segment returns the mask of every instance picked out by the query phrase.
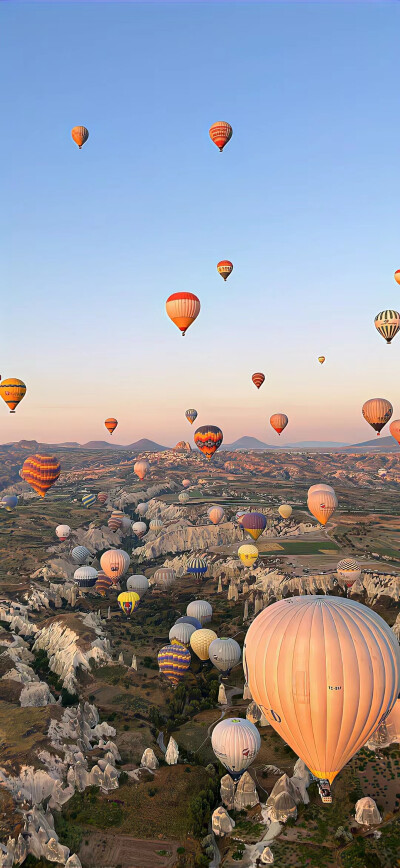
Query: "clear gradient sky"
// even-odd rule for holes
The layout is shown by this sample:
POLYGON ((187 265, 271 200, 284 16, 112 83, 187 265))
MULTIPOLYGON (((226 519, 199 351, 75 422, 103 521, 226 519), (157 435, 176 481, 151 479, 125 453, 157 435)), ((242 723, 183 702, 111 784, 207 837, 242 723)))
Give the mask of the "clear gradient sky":
POLYGON ((0 7, 0 71, 5 87, 2 98, 0 245, 2 249, 1 377, 16 376, 26 381, 29 391, 14 416, 0 406, 0 442, 23 438, 49 441, 107 439, 103 418, 115 414, 120 423, 113 439, 126 444, 144 435, 167 445, 194 434, 183 414, 188 406, 199 410, 198 423, 220 424, 227 443, 246 433, 280 445, 298 440, 365 440, 375 435, 360 415, 364 400, 378 396, 392 400, 395 418, 400 416, 399 372, 400 335, 389 348, 374 329, 374 315, 386 307, 400 307, 400 290, 392 276, 400 264, 400 128, 398 57, 400 5, 395 3, 250 4, 2 3, 0 7), (167 295, 184 289, 198 294, 203 308, 184 339, 164 313, 167 295), (222 155, 210 141, 207 129, 216 120, 229 120, 235 133, 222 155), (287 413, 290 423, 280 441, 269 426, 269 416, 277 411, 287 413), (79 152, 69 132, 78 123, 88 126, 91 138, 79 152), (225 284, 216 272, 216 263, 225 257, 234 261, 234 272, 225 284), (266 383, 258 392, 250 381, 252 372, 265 371, 266 383), (321 353, 328 359, 322 368, 316 360, 321 353))

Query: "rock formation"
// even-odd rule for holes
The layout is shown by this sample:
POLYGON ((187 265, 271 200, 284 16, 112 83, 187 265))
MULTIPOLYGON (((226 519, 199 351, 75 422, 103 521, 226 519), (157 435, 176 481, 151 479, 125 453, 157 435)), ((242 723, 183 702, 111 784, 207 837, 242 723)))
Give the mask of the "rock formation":
POLYGON ((227 705, 227 699, 226 695, 225 686, 221 683, 219 687, 218 698, 218 703, 222 705, 227 705))
POLYGON ((177 743, 171 735, 168 744, 167 749, 165 755, 165 759, 168 765, 172 765, 177 764, 179 756, 179 751, 177 743))
POLYGON ((234 807, 236 811, 241 811, 249 808, 259 803, 259 798, 257 792, 256 786, 251 776, 248 771, 245 771, 243 775, 241 776, 237 785, 234 800, 234 807))
POLYGON ((214 810, 212 817, 212 829, 215 835, 222 837, 230 834, 235 826, 235 822, 229 815, 224 807, 220 806, 214 810))
POLYGON ((141 759, 141 766, 148 769, 153 770, 157 769, 159 765, 158 760, 152 748, 147 748, 144 752, 141 759))
POLYGON ((46 626, 42 628, 33 646, 33 650, 45 650, 48 655, 50 669, 62 679, 63 685, 69 692, 74 693, 77 687, 75 671, 79 668, 90 670, 91 662, 100 663, 112 663, 109 642, 105 637, 94 616, 77 614, 73 615, 58 615, 46 626))
POLYGON ((375 802, 371 797, 363 797, 356 803, 355 810, 355 819, 358 824, 367 826, 378 825, 383 822, 375 802))
POLYGON ((274 863, 274 858, 273 854, 271 850, 267 845, 263 850, 258 861, 260 865, 270 865, 274 863))
POLYGON ((233 780, 229 774, 227 774, 221 778, 220 787, 221 800, 225 806, 229 810, 234 808, 235 784, 233 780))

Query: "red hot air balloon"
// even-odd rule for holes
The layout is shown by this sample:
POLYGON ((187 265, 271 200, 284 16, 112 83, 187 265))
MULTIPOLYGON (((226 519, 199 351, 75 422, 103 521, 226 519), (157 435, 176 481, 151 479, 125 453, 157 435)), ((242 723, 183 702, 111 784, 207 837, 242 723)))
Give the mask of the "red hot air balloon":
POLYGON ((283 430, 284 430, 288 423, 288 418, 285 414, 281 413, 276 413, 278 414, 273 414, 270 418, 270 423, 279 436, 283 430))
POLYGON ((230 124, 226 122, 215 122, 211 127, 209 131, 210 138, 219 149, 221 153, 223 149, 230 140, 232 136, 233 132, 232 128, 230 124))
POLYGON ((397 441, 400 446, 400 420, 395 420, 390 424, 389 428, 391 436, 397 441))
POLYGON ((229 277, 233 270, 233 263, 228 260, 221 260, 217 265, 217 270, 221 277, 226 281, 228 277, 229 277))
POLYGON ((400 284, 400 270, 396 270, 396 272, 394 274, 394 278, 397 283, 400 284))
POLYGON ((258 389, 261 387, 265 380, 265 375, 261 372, 257 372, 259 373, 254 373, 252 376, 252 380, 254 384, 257 388, 258 389))
POLYGON ((105 420, 105 425, 111 436, 116 427, 117 427, 118 423, 117 419, 110 417, 105 420))
POLYGON ((197 429, 194 434, 194 440, 198 448, 204 453, 209 460, 217 449, 221 446, 223 439, 223 434, 220 428, 216 426, 204 425, 197 429))
POLYGON ((197 317, 200 311, 200 302, 197 296, 192 293, 186 292, 178 292, 169 296, 166 303, 166 312, 169 317, 180 330, 183 337, 187 330, 197 317))

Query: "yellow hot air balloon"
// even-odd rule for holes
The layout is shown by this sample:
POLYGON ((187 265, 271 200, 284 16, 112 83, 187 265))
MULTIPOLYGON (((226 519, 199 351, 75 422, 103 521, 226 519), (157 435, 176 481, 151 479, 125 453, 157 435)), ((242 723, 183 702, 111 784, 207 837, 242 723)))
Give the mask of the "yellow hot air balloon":
POLYGON ((211 642, 217 638, 217 634, 212 630, 203 628, 201 629, 197 629, 190 637, 190 644, 192 649, 198 658, 203 662, 209 660, 209 653, 208 653, 211 642))
POLYGON ((238 555, 245 566, 250 566, 257 560, 259 553, 257 547, 251 544, 244 544, 239 547, 238 551, 238 555))
POLYGON ((322 365, 325 361, 325 356, 319 356, 318 359, 319 363, 322 365))
POLYGON ((322 489, 316 489, 308 493, 308 509, 321 524, 325 526, 327 522, 337 507, 338 503, 336 495, 334 491, 329 491, 322 489))
POLYGON ((290 505, 286 504, 281 504, 283 505, 279 506, 278 511, 280 515, 283 519, 289 519, 292 514, 292 508, 290 505))
POLYGON ((15 378, 8 378, 0 382, 0 394, 3 399, 9 408, 10 412, 14 413, 16 408, 26 393, 26 385, 22 380, 15 378))
POLYGON ((382 618, 372 610, 353 600, 315 595, 294 597, 278 601, 262 611, 251 624, 245 639, 245 678, 254 700, 278 733, 303 761, 316 777, 330 782, 361 748, 394 705, 400 685, 400 649, 395 636, 382 618))
POLYGON ((140 600, 139 596, 136 592, 130 591, 126 591, 119 594, 117 600, 119 605, 121 609, 125 614, 130 615, 134 610, 137 606, 140 600))

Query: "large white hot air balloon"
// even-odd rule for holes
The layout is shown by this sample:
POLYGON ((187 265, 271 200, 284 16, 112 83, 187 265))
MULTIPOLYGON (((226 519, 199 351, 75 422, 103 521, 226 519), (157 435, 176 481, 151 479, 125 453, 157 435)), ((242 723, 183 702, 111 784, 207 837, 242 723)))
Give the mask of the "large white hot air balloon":
POLYGON ((128 577, 126 584, 127 589, 136 592, 141 599, 149 588, 149 582, 146 576, 140 574, 136 574, 128 577))
POLYGON ((174 625, 169 632, 169 639, 171 644, 178 643, 185 645, 186 647, 189 646, 190 642, 191 635, 196 631, 196 627, 189 623, 180 622, 174 625))
POLYGON ((140 502, 136 507, 136 511, 141 517, 145 516, 148 510, 149 504, 146 502, 140 502))
POLYGON ((241 656, 241 649, 239 644, 232 638, 225 638, 224 637, 213 640, 209 647, 209 658, 215 667, 224 674, 229 673, 233 667, 239 663, 241 656))
POLYGON ((211 604, 207 601, 203 600, 196 600, 189 603, 187 607, 186 614, 199 620, 202 625, 212 620, 212 608, 211 604))
POLYGON ((137 521, 139 522, 133 522, 132 525, 132 531, 140 540, 147 532, 147 527, 146 523, 142 521, 137 521))
POLYGON ((64 541, 69 537, 71 532, 71 528, 67 525, 61 525, 57 526, 55 531, 56 535, 60 541, 64 541))
POLYGON ((254 760, 260 749, 261 743, 260 735, 255 725, 246 719, 240 718, 228 718, 218 722, 212 732, 211 741, 213 750, 217 758, 234 779, 238 779, 254 760))
POLYGON ((254 700, 264 713, 270 723, 316 777, 331 782, 343 767, 366 742, 379 724, 393 707, 400 688, 400 649, 395 636, 383 619, 372 610, 353 600, 326 596, 298 596, 276 602, 261 612, 251 624, 245 639, 245 677, 254 700))

